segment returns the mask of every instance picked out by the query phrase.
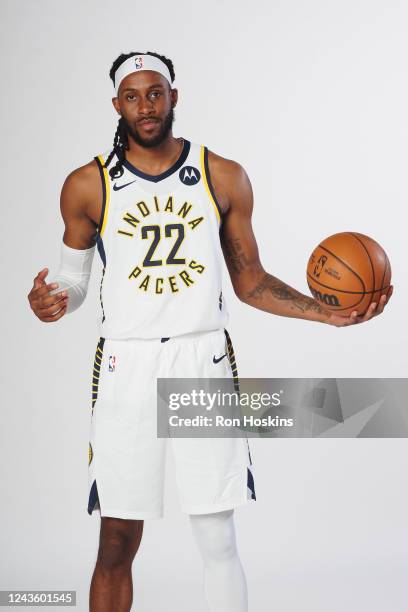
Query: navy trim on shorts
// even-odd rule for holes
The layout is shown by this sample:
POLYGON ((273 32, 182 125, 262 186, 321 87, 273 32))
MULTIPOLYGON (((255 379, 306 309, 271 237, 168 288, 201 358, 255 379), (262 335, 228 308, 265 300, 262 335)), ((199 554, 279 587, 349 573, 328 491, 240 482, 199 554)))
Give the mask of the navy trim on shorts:
POLYGON ((251 499, 256 500, 255 490, 254 479, 251 471, 248 467, 247 470, 247 486, 251 494, 251 499))
POLYGON ((88 503, 88 507, 87 511, 90 516, 95 508, 100 508, 98 492, 96 483, 96 479, 94 481, 91 488, 88 503))

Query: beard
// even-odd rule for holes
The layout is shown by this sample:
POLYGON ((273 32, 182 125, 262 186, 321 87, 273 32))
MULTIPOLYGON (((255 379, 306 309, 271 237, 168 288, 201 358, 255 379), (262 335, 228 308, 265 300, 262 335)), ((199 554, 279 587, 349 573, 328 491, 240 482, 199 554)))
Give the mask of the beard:
POLYGON ((137 130, 137 123, 135 127, 129 124, 126 119, 122 116, 122 120, 124 124, 127 134, 138 144, 143 147, 152 148, 162 143, 167 137, 172 128, 175 117, 173 108, 171 108, 167 115, 160 122, 160 129, 158 134, 151 138, 146 139, 140 136, 139 132, 137 130))

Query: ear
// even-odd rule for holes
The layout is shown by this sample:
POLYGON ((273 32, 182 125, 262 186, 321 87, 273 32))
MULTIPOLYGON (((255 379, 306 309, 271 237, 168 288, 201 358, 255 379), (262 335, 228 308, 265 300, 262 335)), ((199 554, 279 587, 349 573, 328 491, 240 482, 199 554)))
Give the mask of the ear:
POLYGON ((172 108, 175 108, 176 104, 177 106, 178 98, 178 91, 175 87, 175 89, 171 89, 171 104, 172 108))
POLYGON ((112 99, 112 103, 116 111, 120 116, 121 114, 120 105, 118 97, 113 97, 112 99))

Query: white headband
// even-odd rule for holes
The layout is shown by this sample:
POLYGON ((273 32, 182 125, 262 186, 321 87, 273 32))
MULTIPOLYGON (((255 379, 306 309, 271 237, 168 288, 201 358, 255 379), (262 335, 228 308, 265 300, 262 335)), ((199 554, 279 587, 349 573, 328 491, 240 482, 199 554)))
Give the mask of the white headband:
POLYGON ((119 87, 122 80, 131 73, 138 72, 144 70, 151 70, 159 73, 163 75, 171 85, 171 78, 169 70, 165 63, 157 57, 145 54, 132 56, 120 65, 115 74, 115 85, 116 93, 118 94, 119 87))

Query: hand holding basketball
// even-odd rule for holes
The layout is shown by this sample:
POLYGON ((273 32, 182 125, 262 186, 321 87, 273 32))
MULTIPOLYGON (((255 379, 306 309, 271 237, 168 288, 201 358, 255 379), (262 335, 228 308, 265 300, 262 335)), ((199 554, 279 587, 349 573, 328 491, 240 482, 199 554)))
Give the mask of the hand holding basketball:
POLYGON ((354 311, 348 316, 343 316, 336 313, 332 312, 330 317, 327 323, 338 327, 342 327, 365 322, 382 313, 386 304, 387 304, 393 292, 393 286, 391 285, 386 295, 382 295, 378 303, 373 302, 369 307, 364 315, 358 315, 358 311, 354 311))
POLYGON ((328 237, 315 248, 309 259, 307 269, 307 281, 312 294, 317 301, 322 303, 326 310, 333 311, 327 322, 337 326, 344 326, 367 321, 382 313, 392 294, 393 288, 391 284, 391 268, 388 256, 380 244, 370 237, 356 232, 342 232, 328 237))
POLYGON ((66 290, 52 295, 49 293, 58 287, 57 283, 46 284, 45 279, 48 274, 48 268, 43 268, 34 279, 33 287, 27 297, 31 308, 36 316, 43 322, 51 322, 56 321, 62 317, 66 312, 67 304, 68 300, 66 290))

